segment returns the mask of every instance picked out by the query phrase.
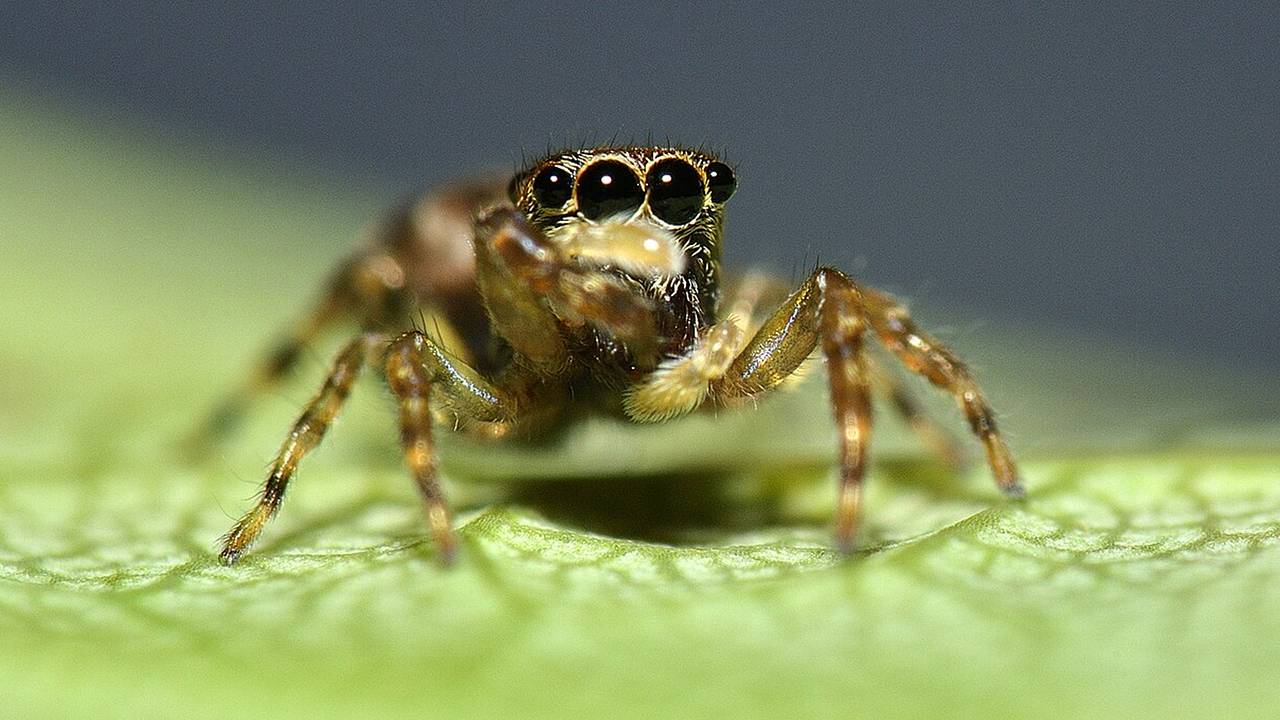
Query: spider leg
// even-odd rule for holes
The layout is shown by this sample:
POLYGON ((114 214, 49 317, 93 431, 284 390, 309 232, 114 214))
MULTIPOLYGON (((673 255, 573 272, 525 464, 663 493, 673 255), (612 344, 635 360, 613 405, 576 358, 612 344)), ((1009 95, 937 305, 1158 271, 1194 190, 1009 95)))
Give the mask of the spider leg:
POLYGON ((388 383, 399 404, 402 442, 405 457, 427 506, 428 523, 446 562, 457 548, 449 524, 449 514, 436 475, 436 466, 432 432, 432 408, 438 406, 470 420, 492 423, 507 423, 514 414, 514 403, 473 369, 449 356, 441 346, 416 330, 389 342, 384 334, 368 332, 351 343, 339 354, 320 392, 305 408, 278 453, 256 503, 222 539, 221 560, 228 565, 239 559, 280 507, 287 488, 304 456, 318 445, 340 411, 360 370, 369 359, 385 353, 385 370, 388 383))
POLYGON ((432 435, 432 392, 435 388, 453 411, 470 419, 488 422, 504 422, 514 415, 515 403, 505 392, 495 387, 469 367, 449 357, 440 346, 420 332, 411 331, 394 340, 387 351, 385 369, 387 381, 398 403, 403 454, 425 504, 428 524, 444 563, 451 562, 456 553, 457 543, 451 525, 450 512, 438 479, 435 445, 432 435))
POLYGON ((253 400, 274 387, 295 369, 305 347, 323 334, 343 321, 355 317, 364 328, 379 326, 395 305, 403 285, 404 275, 396 260, 384 253, 370 252, 355 256, 341 266, 331 277, 321 298, 275 345, 262 359, 243 384, 220 402, 206 419, 188 436, 186 446, 194 450, 207 449, 210 443, 225 437, 232 432, 253 400))
POLYGON ((971 430, 982 444, 997 484, 1004 493, 1012 497, 1023 497, 1025 493, 1012 455, 997 427, 994 414, 983 393, 964 364, 944 345, 918 328, 906 309, 895 299, 879 291, 867 289, 862 292, 866 303, 866 315, 880 341, 912 371, 926 378, 935 386, 951 394, 968 420, 971 430))
POLYGON ((319 444, 324 434, 337 416, 364 364, 375 349, 385 344, 385 337, 375 333, 367 333, 348 344, 338 355, 320 391, 307 405, 279 450, 261 490, 256 505, 245 514, 221 540, 220 558, 224 564, 233 564, 255 540, 268 520, 278 511, 288 486, 304 456, 319 444))
POLYGON ((863 345, 865 330, 872 329, 912 368, 955 396, 970 419, 971 428, 988 449, 988 458, 999 486, 1009 494, 1021 493, 1011 456, 995 428, 993 414, 976 384, 950 352, 915 328, 898 304, 887 305, 885 295, 861 288, 843 273, 830 268, 820 268, 801 285, 764 324, 734 361, 723 379, 713 385, 715 398, 724 400, 757 394, 776 387, 792 374, 815 348, 819 346, 827 362, 830 397, 840 439, 841 473, 835 539, 841 549, 851 549, 859 519, 868 435, 871 427, 870 378, 863 345), (920 357, 907 348, 919 345, 929 349, 920 357))
POLYGON ((835 270, 820 267, 768 318, 734 361, 716 390, 717 399, 725 400, 759 393, 776 387, 794 372, 816 347, 820 347, 827 363, 829 394, 840 442, 840 475, 835 532, 836 545, 843 551, 851 551, 859 520, 862 501, 867 448, 872 422, 869 383, 865 360, 864 337, 866 325, 861 309, 861 298, 858 289, 848 277, 835 270))

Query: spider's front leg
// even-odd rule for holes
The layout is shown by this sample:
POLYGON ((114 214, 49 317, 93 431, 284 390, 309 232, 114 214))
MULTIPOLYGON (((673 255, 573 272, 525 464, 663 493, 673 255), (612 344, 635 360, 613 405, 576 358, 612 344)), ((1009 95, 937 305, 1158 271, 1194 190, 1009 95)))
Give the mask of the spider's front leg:
POLYGON ((820 347, 827 363, 831 402, 839 434, 841 474, 835 536, 837 546, 846 551, 852 549, 860 515, 868 436, 871 426, 870 382, 863 344, 868 327, 913 370, 954 396, 984 446, 998 486, 1008 495, 1019 496, 1023 493, 1012 458, 995 425, 994 415, 979 388, 966 369, 947 348, 917 329, 902 307, 880 292, 864 289, 838 270, 820 267, 768 319, 711 390, 719 400, 747 396, 773 389, 792 373, 816 347, 820 347))
POLYGON ((387 381, 392 392, 397 397, 403 454, 425 504, 428 524, 443 561, 448 564, 455 556, 457 543, 451 525, 450 513, 439 483, 435 445, 432 435, 432 403, 442 401, 454 412, 471 420, 490 422, 508 422, 515 414, 515 404, 510 395, 493 385, 472 368, 449 357, 440 346, 420 332, 412 331, 397 338, 388 348, 385 367, 387 381))
POLYGON ((370 332, 353 341, 340 353, 320 392, 306 407, 278 453, 256 503, 223 538, 220 559, 227 564, 235 563, 255 540, 268 520, 277 513, 289 484, 303 458, 318 445, 340 411, 360 370, 369 359, 385 357, 386 377, 399 406, 403 453, 426 505, 428 522, 444 562, 450 561, 457 547, 450 525, 449 512, 437 479, 435 454, 431 431, 432 409, 438 405, 469 419, 500 423, 512 418, 515 408, 510 396, 484 379, 477 371, 449 356, 440 346, 417 330, 404 334, 389 343, 385 335, 370 332))
POLYGON ((233 564, 255 540, 264 526, 278 511, 288 486, 301 460, 319 444, 327 430, 336 418, 349 394, 352 386, 367 360, 386 344, 385 337, 374 332, 361 336, 347 345, 338 355, 320 391, 307 405, 279 450, 253 508, 245 514, 223 538, 220 559, 225 564, 233 564))

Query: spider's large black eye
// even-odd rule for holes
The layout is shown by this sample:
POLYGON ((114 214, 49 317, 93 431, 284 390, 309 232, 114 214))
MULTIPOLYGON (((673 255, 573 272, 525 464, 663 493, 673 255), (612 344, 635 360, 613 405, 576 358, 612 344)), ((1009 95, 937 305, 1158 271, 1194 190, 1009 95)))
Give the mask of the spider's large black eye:
POLYGON ((562 208, 573 194, 573 175, 561 167, 551 166, 540 171, 533 181, 533 192, 535 200, 542 206, 549 209, 562 208))
POLYGON ((655 163, 648 172, 647 179, 649 194, 649 205, 654 215, 666 223, 673 225, 682 225, 691 221, 698 213, 704 201, 704 190, 701 178, 696 169, 683 160, 676 158, 668 158, 655 163))
POLYGON ((624 163, 614 160, 603 160, 590 165, 580 172, 577 184, 578 209, 587 219, 596 220, 619 214, 634 212, 644 201, 644 192, 634 172, 624 163))
POLYGON ((728 165, 717 161, 708 165, 706 171, 712 202, 722 203, 728 200, 733 194, 736 188, 736 179, 732 170, 728 165))

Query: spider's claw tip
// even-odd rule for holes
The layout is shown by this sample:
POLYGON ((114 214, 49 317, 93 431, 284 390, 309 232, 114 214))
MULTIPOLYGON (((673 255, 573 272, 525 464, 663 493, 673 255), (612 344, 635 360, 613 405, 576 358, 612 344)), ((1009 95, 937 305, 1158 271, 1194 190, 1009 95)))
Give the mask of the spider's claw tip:
POLYGON ((854 555, 857 551, 857 546, 852 537, 845 537, 837 536, 834 541, 834 546, 836 551, 843 556, 848 557, 854 555))
POLYGON ((452 566, 456 563, 459 552, 456 536, 451 533, 448 535, 437 539, 437 553, 438 561, 442 567, 448 568, 452 566))
POLYGON ((229 547, 225 547, 219 552, 218 559, 220 564, 228 567, 233 565, 242 557, 242 552, 238 550, 229 547))
POLYGON ((445 568, 449 568, 456 564, 458 553, 456 546, 449 546, 451 547, 441 548, 438 556, 440 565, 445 568))
POLYGON ((1015 479, 1015 481, 1007 485, 1001 487, 1002 493, 1008 498, 1015 500, 1024 500, 1027 495, 1025 487, 1020 479, 1015 479))

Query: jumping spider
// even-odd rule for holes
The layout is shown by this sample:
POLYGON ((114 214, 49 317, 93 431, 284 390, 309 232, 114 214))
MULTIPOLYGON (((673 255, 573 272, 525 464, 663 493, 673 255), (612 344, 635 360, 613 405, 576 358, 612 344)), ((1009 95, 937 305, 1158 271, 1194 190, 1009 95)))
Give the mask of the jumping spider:
POLYGON ((355 320, 363 332, 340 351, 318 395, 307 405, 280 449, 255 505, 222 540, 221 560, 231 564, 243 554, 277 510, 302 458, 322 440, 365 362, 376 362, 398 404, 403 454, 424 501, 430 531, 446 562, 457 549, 449 512, 438 479, 432 421, 448 420, 462 431, 489 438, 533 436, 564 425, 582 412, 603 412, 641 423, 662 422, 700 409, 733 404, 779 386, 818 348, 825 360, 839 444, 840 470, 835 542, 849 551, 858 525, 871 411, 871 385, 879 385, 917 430, 941 438, 900 386, 873 365, 863 345, 871 333, 908 368, 954 396, 984 449, 998 486, 1010 496, 1023 493, 1015 465, 977 383, 948 349, 916 327, 901 303, 829 266, 817 269, 769 314, 757 310, 779 283, 755 274, 723 284, 720 265, 725 204, 737 187, 734 170, 708 152, 661 146, 624 146, 567 151, 539 160, 503 183, 461 185, 408 204, 376 230, 367 246, 338 268, 322 300, 214 417, 223 428, 254 394, 280 379, 295 364, 303 345, 341 320, 355 320), (432 313, 437 336, 405 328, 414 309, 432 313))

